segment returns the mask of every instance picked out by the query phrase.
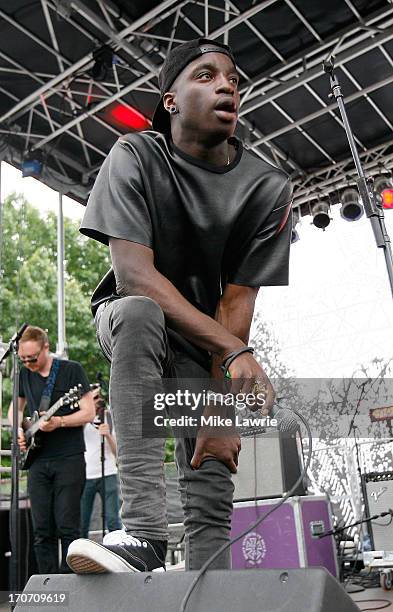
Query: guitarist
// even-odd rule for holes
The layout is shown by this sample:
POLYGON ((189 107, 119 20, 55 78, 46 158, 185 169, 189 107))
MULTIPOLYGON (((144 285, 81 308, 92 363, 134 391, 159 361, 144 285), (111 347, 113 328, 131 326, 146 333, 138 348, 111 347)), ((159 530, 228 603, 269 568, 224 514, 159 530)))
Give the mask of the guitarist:
MULTIPOLYGON (((31 417, 36 410, 43 414, 71 388, 80 384, 82 396, 79 402, 79 409, 75 410, 71 405, 63 406, 48 421, 40 423, 39 439, 40 447, 28 474, 28 491, 30 499, 34 534, 34 547, 40 573, 65 573, 69 571, 65 561, 69 544, 79 536, 80 514, 80 501, 85 481, 85 471, 83 425, 92 421, 95 415, 95 408, 87 376, 79 362, 59 360, 50 355, 48 337, 45 331, 38 327, 29 326, 22 335, 19 345, 18 356, 23 365, 20 372, 18 405, 20 426, 26 408, 31 417), (61 541, 62 551, 62 561, 59 569, 58 556, 58 537, 61 541)), ((18 444, 22 451, 26 451, 26 441, 23 429, 19 428, 18 444)), ((9 409, 8 418, 12 424, 12 404, 9 409)))

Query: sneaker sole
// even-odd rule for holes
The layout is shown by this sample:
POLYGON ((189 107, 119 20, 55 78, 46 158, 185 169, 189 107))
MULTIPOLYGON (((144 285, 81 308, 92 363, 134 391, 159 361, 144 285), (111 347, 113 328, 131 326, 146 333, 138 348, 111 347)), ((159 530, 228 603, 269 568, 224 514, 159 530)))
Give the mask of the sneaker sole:
POLYGON ((126 572, 131 573, 139 571, 117 555, 98 543, 85 539, 78 539, 71 543, 68 550, 67 561, 70 568, 77 574, 97 574, 109 572, 116 573, 126 572))
MULTIPOLYGON (((119 556, 100 544, 90 540, 84 539, 78 539, 71 543, 68 550, 67 563, 72 570, 77 574, 98 574, 110 572, 111 573, 133 573, 141 571, 130 564, 119 556)), ((166 571, 164 567, 151 570, 154 572, 159 572, 166 571)))

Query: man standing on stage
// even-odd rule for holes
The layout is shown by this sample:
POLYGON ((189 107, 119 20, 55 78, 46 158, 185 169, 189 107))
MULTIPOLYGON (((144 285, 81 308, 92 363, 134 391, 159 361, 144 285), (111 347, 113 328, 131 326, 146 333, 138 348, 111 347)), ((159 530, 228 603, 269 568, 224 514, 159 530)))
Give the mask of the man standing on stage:
MULTIPOLYGON (((118 444, 118 459, 123 501, 122 520, 126 531, 107 535, 102 546, 84 539, 73 542, 69 550, 68 564, 77 573, 150 571, 164 568, 168 537, 163 469, 163 439, 141 437, 143 381, 165 377, 200 379, 223 377, 220 366, 225 365, 239 392, 256 394, 261 387, 268 390, 267 405, 271 406, 274 393, 265 373, 247 345, 258 287, 287 284, 291 223, 291 184, 286 174, 245 150, 234 134, 239 110, 239 76, 230 47, 213 40, 199 39, 178 45, 168 55, 159 75, 161 98, 153 119, 153 131, 125 135, 118 140, 102 167, 90 197, 81 232, 110 246, 113 268, 97 287, 92 303, 100 346, 111 363, 111 405, 118 444)), ((186 535, 186 569, 197 569, 229 539, 233 496, 231 473, 236 472, 240 438, 198 436, 177 438, 176 452, 186 535)), ((211 569, 230 568, 229 548, 212 563, 211 569)))
MULTIPOLYGON (((70 572, 65 559, 71 542, 80 536, 80 502, 85 480, 85 471, 83 425, 94 418, 95 410, 88 380, 82 367, 78 362, 55 359, 50 353, 48 337, 45 331, 38 327, 28 326, 22 336, 19 343, 18 356, 23 365, 20 372, 18 405, 19 415, 19 424, 22 424, 25 407, 32 416, 35 410, 41 412, 51 406, 76 385, 81 385, 81 397, 79 401, 79 410, 69 405, 62 406, 48 421, 40 424, 40 448, 28 472, 28 493, 30 498, 34 537, 34 548, 40 574, 59 573, 58 537, 61 541, 62 557, 60 565, 60 572, 65 573, 70 572)), ((26 450, 26 443, 23 429, 20 427, 18 439, 21 450, 26 450)), ((12 425, 12 404, 7 415, 12 425)))

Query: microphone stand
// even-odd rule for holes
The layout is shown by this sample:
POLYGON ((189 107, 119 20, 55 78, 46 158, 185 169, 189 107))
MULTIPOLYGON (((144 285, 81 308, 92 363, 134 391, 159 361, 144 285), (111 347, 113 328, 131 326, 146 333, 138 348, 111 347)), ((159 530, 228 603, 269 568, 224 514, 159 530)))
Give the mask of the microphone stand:
MULTIPOLYGON (((365 395, 365 386, 370 380, 368 379, 360 385, 361 389, 360 396, 358 400, 351 420, 349 429, 348 434, 348 438, 353 430, 354 444, 355 442, 356 459, 357 471, 360 484, 360 488, 363 501, 365 508, 368 507, 367 502, 367 493, 364 480, 361 469, 361 465, 359 447, 356 431, 358 428, 355 422, 356 417, 358 414, 359 407, 362 400, 365 395)), ((354 524, 361 524, 366 521, 359 521, 354 524)), ((362 535, 363 537, 363 530, 362 535)))
POLYGON ((376 515, 366 517, 350 524, 345 526, 333 529, 323 533, 318 536, 319 539, 329 536, 335 536, 340 534, 344 531, 352 527, 373 521, 378 519, 387 516, 393 517, 393 510, 389 508, 389 510, 376 515))
MULTIPOLYGON (((327 531, 323 533, 318 536, 319 539, 330 536, 334 536, 335 537, 342 534, 346 530, 352 527, 360 525, 364 523, 368 523, 380 518, 387 516, 393 517, 393 510, 389 509, 388 511, 375 515, 366 517, 350 524, 327 531)), ((348 578, 344 588, 347 593, 353 593, 360 592, 366 590, 362 586, 350 583, 347 581, 351 578, 348 578)), ((357 560, 357 554, 356 557, 357 560)))
MULTIPOLYGON (((101 500, 102 504, 101 508, 102 514, 102 538, 106 537, 105 536, 106 520, 106 507, 105 492, 106 494, 105 485, 105 436, 101 435, 101 453, 100 457, 101 465, 101 500)), ((101 404, 97 410, 97 415, 99 419, 99 423, 100 425, 105 423, 105 411, 106 407, 104 401, 101 396, 100 402, 101 404)))
MULTIPOLYGON (((20 591, 20 526, 19 500, 19 450, 18 437, 19 419, 18 408, 19 386, 19 363, 17 358, 19 341, 28 325, 25 322, 10 340, 8 348, 2 356, 0 360, 0 366, 11 353, 12 355, 13 385, 12 403, 13 405, 13 416, 12 435, 11 452, 12 464, 11 477, 12 487, 10 515, 11 519, 10 537, 11 547, 10 576, 10 592, 16 592, 20 591)), ((10 606, 14 609, 16 603, 10 606)))
MULTIPOLYGON (((104 539, 106 528, 106 501, 105 496, 106 492, 105 483, 105 438, 106 437, 102 436, 101 445, 101 485, 102 507, 102 536, 104 539)), ((102 389, 105 389, 106 395, 108 392, 108 386, 101 373, 96 373, 96 379, 102 389)), ((102 418, 99 418, 103 424, 105 421, 105 406, 102 411, 102 418)))
POLYGON ((368 378, 367 380, 360 384, 357 388, 361 387, 362 391, 356 405, 354 413, 353 413, 349 428, 349 430, 347 435, 348 439, 351 433, 355 428, 355 421, 356 417, 358 414, 360 403, 363 398, 366 394, 364 388, 367 383, 372 381, 368 378))
MULTIPOLYGON (((102 537, 105 538, 106 522, 106 501, 105 497, 106 493, 105 482, 105 436, 101 435, 101 486, 102 508, 102 537)), ((105 407, 102 412, 102 423, 105 423, 105 407)))
POLYGON ((393 259, 390 239, 385 226, 382 203, 377 203, 373 189, 372 181, 368 181, 365 176, 364 172, 356 146, 352 130, 346 112, 343 95, 336 75, 334 72, 334 56, 330 54, 323 62, 323 70, 329 75, 330 79, 331 92, 330 96, 336 99, 346 133, 351 152, 355 165, 358 177, 356 180, 358 191, 362 200, 366 215, 370 220, 376 243, 378 248, 383 248, 392 296, 393 298, 393 259))

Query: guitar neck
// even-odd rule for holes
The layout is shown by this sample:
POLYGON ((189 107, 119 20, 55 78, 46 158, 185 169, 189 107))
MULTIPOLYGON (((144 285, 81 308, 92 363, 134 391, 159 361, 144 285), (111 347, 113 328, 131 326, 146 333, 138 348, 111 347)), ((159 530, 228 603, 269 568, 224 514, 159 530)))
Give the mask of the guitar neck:
POLYGON ((33 436, 39 429, 40 423, 44 421, 48 421, 63 404, 64 400, 63 396, 51 407, 46 411, 44 415, 41 416, 39 420, 35 423, 28 429, 28 433, 29 437, 33 436))
POLYGON ((45 415, 43 415, 43 419, 48 421, 63 404, 63 399, 65 398, 60 398, 56 403, 45 412, 45 415))

